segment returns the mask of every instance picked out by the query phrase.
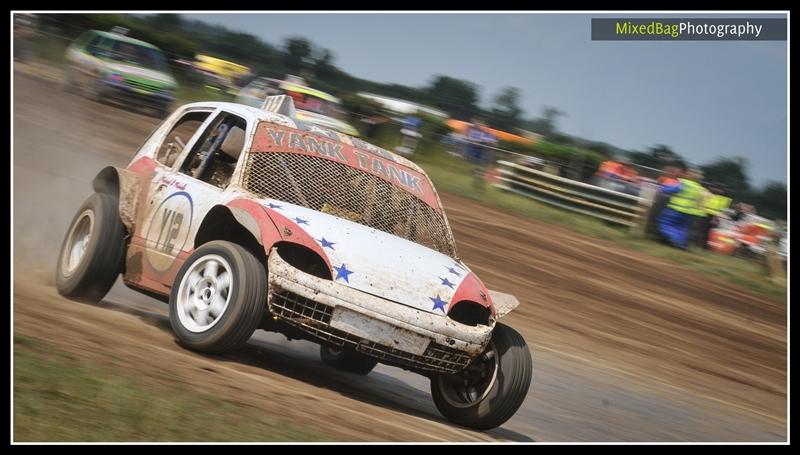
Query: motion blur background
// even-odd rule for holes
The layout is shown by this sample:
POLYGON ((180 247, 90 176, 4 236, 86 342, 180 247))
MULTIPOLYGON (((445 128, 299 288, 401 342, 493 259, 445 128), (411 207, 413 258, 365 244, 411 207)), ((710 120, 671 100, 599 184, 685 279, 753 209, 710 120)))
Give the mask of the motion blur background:
POLYGON ((787 90, 786 43, 590 43, 588 15, 265 14, 14 14, 14 220, 15 436, 16 440, 512 440, 516 441, 717 440, 781 441, 786 439, 787 90), (535 380, 523 409, 501 429, 479 434, 445 424, 430 402, 423 379, 382 365, 362 383, 321 366, 309 345, 260 334, 240 356, 218 359, 184 353, 172 345, 164 306, 117 285, 104 306, 69 304, 55 295, 52 273, 58 248, 75 209, 89 193, 92 176, 106 165, 124 166, 164 115, 181 104, 205 99, 259 104, 265 94, 288 93, 307 116, 409 157, 426 170, 441 194, 463 258, 493 288, 516 294, 523 304, 510 321, 534 347, 535 380), (736 248, 674 250, 645 235, 648 211, 665 165, 699 166, 706 181, 722 187, 732 203, 717 239, 736 248), (88 47, 66 49, 92 30, 141 41, 147 55, 125 61, 140 70, 136 76, 98 69, 98 80, 74 80, 88 47), (636 171, 632 192, 595 180, 604 162, 625 162, 636 171), (743 205, 769 228, 754 240, 732 219, 743 205), (123 100, 110 96, 111 73, 127 92, 123 100), (200 431, 207 420, 227 422, 212 432, 200 431), (468 150, 477 144, 484 159, 476 165, 468 150), (478 140, 471 132, 477 125, 491 140, 478 140))

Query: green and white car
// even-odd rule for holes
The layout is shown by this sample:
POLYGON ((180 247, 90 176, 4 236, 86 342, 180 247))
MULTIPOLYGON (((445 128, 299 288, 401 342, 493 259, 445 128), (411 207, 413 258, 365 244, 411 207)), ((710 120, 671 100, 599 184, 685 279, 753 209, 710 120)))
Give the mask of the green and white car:
POLYGON ((97 101, 116 101, 131 105, 142 106, 154 109, 160 116, 166 116, 174 99, 177 83, 170 73, 167 61, 160 49, 146 42, 134 39, 117 32, 108 32, 91 30, 84 33, 68 47, 66 52, 67 70, 67 84, 72 89, 76 89, 97 101))

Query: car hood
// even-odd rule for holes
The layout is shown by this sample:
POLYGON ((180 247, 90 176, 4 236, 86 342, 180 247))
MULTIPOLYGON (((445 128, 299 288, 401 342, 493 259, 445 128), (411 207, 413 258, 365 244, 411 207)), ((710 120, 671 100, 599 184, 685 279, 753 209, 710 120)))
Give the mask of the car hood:
POLYGON ((353 127, 347 123, 334 118, 313 112, 302 110, 296 110, 296 117, 300 120, 315 124, 325 128, 327 128, 352 136, 358 137, 359 135, 358 131, 353 127))
POLYGON ((327 256, 334 281, 354 289, 431 313, 444 315, 449 308, 452 298, 470 272, 466 265, 444 254, 410 241, 379 230, 324 213, 276 200, 264 199, 259 201, 269 212, 285 217, 312 237, 327 256))
POLYGON ((108 71, 117 73, 124 77, 145 80, 166 87, 174 87, 176 84, 175 80, 168 74, 163 72, 124 63, 110 62, 106 64, 108 71))

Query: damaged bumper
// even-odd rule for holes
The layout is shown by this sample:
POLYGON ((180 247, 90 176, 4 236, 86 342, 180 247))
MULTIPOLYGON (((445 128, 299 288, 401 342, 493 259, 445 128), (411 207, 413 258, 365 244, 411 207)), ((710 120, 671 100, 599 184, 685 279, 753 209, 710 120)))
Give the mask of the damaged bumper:
POLYGON ((474 327, 458 323, 448 318, 422 311, 347 287, 343 285, 302 272, 284 261, 274 248, 269 255, 269 286, 268 309, 273 316, 323 341, 341 347, 348 347, 382 362, 418 371, 452 373, 462 370, 483 350, 491 337, 492 327, 479 325, 474 327))

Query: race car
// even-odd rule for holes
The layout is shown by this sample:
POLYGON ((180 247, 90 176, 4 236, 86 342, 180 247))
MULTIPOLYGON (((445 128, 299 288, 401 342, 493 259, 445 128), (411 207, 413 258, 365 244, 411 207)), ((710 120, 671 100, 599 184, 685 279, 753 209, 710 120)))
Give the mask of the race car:
MULTIPOLYGON (((773 225, 768 219, 754 215, 750 215, 737 222, 733 222, 726 218, 720 217, 719 226, 711 230, 709 234, 708 246, 713 251, 720 254, 741 257, 762 257, 766 252, 768 243, 776 240, 780 240, 782 236, 775 237, 775 229, 773 225)), ((781 252, 785 248, 781 245, 778 250, 781 257, 785 258, 785 254, 781 252)))
POLYGON ((284 94, 292 97, 296 108, 296 117, 305 122, 310 123, 355 137, 359 136, 358 130, 345 121, 345 116, 340 99, 322 91, 308 87, 303 79, 290 75, 284 80, 262 77, 258 77, 241 89, 235 98, 235 102, 256 107, 262 106, 268 96, 284 94))
POLYGON ((517 331, 498 321, 519 304, 515 297, 488 289, 459 257, 453 235, 439 197, 424 171, 412 162, 362 140, 298 120, 290 97, 281 94, 268 101, 263 109, 233 103, 203 102, 185 105, 170 115, 146 140, 127 167, 105 167, 93 179, 94 192, 78 210, 65 236, 57 265, 57 289, 61 295, 83 302, 100 302, 121 273, 126 286, 169 303, 169 321, 178 341, 188 349, 221 354, 240 348, 257 329, 279 332, 291 339, 305 339, 320 343, 322 361, 334 367, 365 376, 379 362, 428 376, 435 405, 452 422, 478 429, 493 429, 512 417, 526 397, 532 378, 532 358, 525 340, 517 331))
POLYGON ((165 117, 170 111, 171 105, 175 98, 177 84, 170 71, 166 60, 161 50, 155 46, 146 42, 128 37, 125 29, 115 27, 111 32, 92 30, 85 32, 67 48, 65 56, 67 69, 66 73, 66 86, 68 90, 76 90, 97 101, 114 101, 133 106, 151 108, 159 117, 165 117))

